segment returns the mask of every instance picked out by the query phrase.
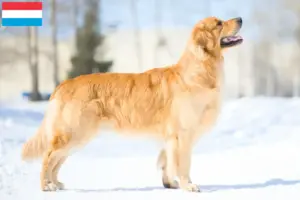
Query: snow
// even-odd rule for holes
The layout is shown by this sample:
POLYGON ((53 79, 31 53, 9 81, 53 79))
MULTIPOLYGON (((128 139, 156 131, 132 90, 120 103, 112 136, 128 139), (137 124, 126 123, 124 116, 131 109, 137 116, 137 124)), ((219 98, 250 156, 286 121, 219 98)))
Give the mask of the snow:
POLYGON ((5 102, 0 104, 0 200, 37 199, 55 199, 59 200, 72 199, 132 199, 170 199, 174 198, 183 199, 219 200, 223 199, 238 200, 268 199, 277 200, 300 200, 300 99, 266 98, 260 97, 258 98, 247 98, 226 102, 216 127, 199 140, 193 152, 191 175, 193 182, 200 185, 202 193, 192 193, 179 190, 167 190, 162 187, 160 171, 156 169, 156 158, 161 146, 155 141, 145 138, 129 138, 107 132, 101 134, 84 148, 69 157, 62 169, 59 178, 66 185, 66 190, 55 192, 41 192, 39 186, 40 160, 29 163, 21 161, 20 156, 21 145, 34 133, 42 119, 47 103, 5 102))

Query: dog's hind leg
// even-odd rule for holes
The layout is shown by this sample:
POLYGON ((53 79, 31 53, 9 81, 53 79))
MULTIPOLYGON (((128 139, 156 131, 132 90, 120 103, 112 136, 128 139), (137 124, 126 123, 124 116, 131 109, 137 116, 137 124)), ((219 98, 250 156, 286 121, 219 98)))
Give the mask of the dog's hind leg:
POLYGON ((99 112, 98 106, 97 102, 90 102, 86 104, 81 104, 75 101, 66 105, 61 115, 65 116, 65 120, 60 121, 52 124, 59 124, 59 128, 54 126, 49 130, 53 131, 47 134, 51 137, 47 152, 44 157, 42 170, 41 173, 41 187, 43 191, 54 191, 58 189, 62 189, 63 184, 57 181, 57 175, 61 166, 64 162, 65 158, 68 154, 69 150, 76 147, 81 147, 88 143, 89 141, 97 135, 97 128, 99 127, 99 123, 101 119, 101 112, 99 112), (58 130, 68 130, 71 132, 56 131, 58 130))
POLYGON ((67 134, 63 134, 59 132, 56 132, 52 140, 49 148, 47 152, 44 156, 42 169, 41 174, 41 189, 44 191, 53 191, 58 189, 62 189, 59 186, 58 182, 55 182, 55 177, 53 181, 53 177, 55 176, 55 168, 59 162, 64 151, 65 153, 66 149, 66 148, 70 140, 69 136, 67 134))
POLYGON ((51 179, 54 184, 58 186, 58 189, 64 189, 64 184, 59 181, 58 182, 58 177, 57 179, 59 171, 63 163, 66 161, 67 157, 68 156, 63 155, 60 157, 58 157, 57 162, 58 163, 54 166, 52 174, 52 178, 51 179))

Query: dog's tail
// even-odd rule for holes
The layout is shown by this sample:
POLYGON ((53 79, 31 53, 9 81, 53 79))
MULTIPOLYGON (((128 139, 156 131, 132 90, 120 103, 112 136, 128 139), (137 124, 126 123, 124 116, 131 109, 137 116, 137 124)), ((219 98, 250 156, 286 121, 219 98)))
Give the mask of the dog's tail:
POLYGON ((37 159, 41 157, 47 149, 48 143, 47 139, 47 135, 45 134, 43 124, 42 124, 35 135, 31 138, 23 145, 22 154, 22 159, 26 161, 29 160, 37 159))

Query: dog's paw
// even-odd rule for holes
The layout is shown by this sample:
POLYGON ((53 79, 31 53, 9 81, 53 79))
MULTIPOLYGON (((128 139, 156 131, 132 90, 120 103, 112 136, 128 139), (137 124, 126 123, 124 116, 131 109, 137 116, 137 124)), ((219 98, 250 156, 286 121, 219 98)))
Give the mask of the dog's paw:
POLYGON ((179 188, 178 183, 178 182, 174 180, 173 182, 163 181, 162 181, 164 188, 171 189, 178 189, 179 188))
POLYGON ((55 183, 47 181, 47 183, 46 183, 42 186, 42 190, 45 191, 56 191, 64 189, 64 184, 60 182, 55 183))
POLYGON ((176 180, 172 180, 168 179, 168 177, 164 174, 162 177, 162 181, 164 188, 171 189, 175 189, 179 188, 179 185, 177 181, 176 180))
POLYGON ((191 192, 200 192, 200 189, 198 185, 190 183, 189 182, 186 186, 182 187, 180 187, 184 190, 191 192))

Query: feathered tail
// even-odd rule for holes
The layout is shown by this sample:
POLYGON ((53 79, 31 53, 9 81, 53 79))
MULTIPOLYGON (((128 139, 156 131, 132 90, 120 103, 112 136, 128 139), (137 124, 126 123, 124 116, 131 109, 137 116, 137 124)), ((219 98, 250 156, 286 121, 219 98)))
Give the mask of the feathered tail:
POLYGON ((43 130, 43 124, 42 124, 37 133, 31 138, 23 145, 22 154, 22 159, 25 160, 31 160, 36 159, 42 157, 42 156, 47 149, 48 141, 47 142, 47 137, 43 130))

